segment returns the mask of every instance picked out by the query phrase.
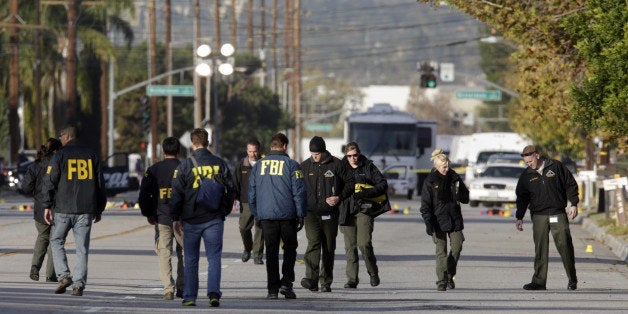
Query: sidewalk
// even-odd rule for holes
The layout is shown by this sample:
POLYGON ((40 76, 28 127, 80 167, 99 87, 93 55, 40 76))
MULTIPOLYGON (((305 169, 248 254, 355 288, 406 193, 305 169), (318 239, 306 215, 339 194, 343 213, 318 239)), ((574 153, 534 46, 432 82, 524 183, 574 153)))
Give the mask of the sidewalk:
POLYGON ((581 222, 582 227, 595 237, 596 240, 601 242, 608 247, 609 247, 612 252, 623 261, 628 264, 628 242, 627 242, 620 238, 607 234, 604 228, 598 226, 594 221, 590 219, 585 217, 581 222))

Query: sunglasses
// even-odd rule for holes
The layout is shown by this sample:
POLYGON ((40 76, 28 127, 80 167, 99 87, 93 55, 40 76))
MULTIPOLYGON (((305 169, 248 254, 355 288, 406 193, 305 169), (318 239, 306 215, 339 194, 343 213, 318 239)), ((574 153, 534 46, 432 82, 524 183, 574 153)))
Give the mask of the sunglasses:
POLYGON ((359 154, 347 154, 346 157, 349 158, 355 158, 359 157, 359 154))
POLYGON ((538 152, 534 151, 533 151, 531 152, 521 154, 521 157, 525 157, 530 156, 538 152))

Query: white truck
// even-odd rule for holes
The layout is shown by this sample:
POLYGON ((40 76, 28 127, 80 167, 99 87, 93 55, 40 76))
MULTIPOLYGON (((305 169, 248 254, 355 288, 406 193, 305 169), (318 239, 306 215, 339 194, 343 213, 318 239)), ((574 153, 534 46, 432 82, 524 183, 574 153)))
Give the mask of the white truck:
POLYGON ((530 140, 519 134, 511 132, 483 132, 469 135, 461 136, 452 141, 450 154, 449 158, 455 163, 459 163, 467 166, 465 176, 465 182, 471 182, 478 174, 482 173, 488 159, 491 155, 501 153, 512 153, 519 154, 526 145, 533 144, 530 140))

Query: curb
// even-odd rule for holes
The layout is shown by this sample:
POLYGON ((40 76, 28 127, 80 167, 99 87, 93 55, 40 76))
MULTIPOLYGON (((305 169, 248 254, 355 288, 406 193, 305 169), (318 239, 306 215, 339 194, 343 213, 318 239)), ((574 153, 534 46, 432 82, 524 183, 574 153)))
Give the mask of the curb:
POLYGON ((582 221, 582 227, 586 230, 590 232, 595 238, 597 240, 608 246, 615 255, 621 259, 624 263, 628 263, 628 243, 621 239, 615 237, 611 235, 607 235, 605 229, 599 226, 592 220, 585 217, 582 221))

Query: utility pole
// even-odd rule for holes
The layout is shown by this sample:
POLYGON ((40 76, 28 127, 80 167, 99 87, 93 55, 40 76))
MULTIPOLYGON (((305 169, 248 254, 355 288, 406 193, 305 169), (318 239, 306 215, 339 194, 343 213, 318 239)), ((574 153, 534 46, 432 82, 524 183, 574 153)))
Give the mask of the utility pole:
POLYGON ((231 3, 231 43, 237 51, 238 48, 237 43, 237 25, 236 4, 236 0, 232 0, 231 3))
MULTIPOLYGON (((285 0, 284 15, 284 60, 285 68, 292 68, 293 70, 288 74, 288 90, 293 91, 293 77, 294 70, 290 59, 292 39, 293 22, 292 9, 292 0, 285 0)), ((296 133, 297 127, 290 133, 290 142, 292 143, 293 157, 294 159, 298 159, 298 143, 297 145, 298 138, 296 133)), ((296 123, 298 123, 297 111, 296 104, 291 100, 290 112, 293 114, 296 123)), ((285 89, 282 93, 286 93, 285 89)))
MULTIPOLYGON (((41 77, 41 37, 42 37, 40 29, 36 29, 35 34, 35 41, 34 45, 35 55, 34 78, 34 112, 34 146, 39 148, 42 143, 42 121, 41 98, 41 83, 40 85, 41 77)), ((36 25, 40 24, 41 17, 40 16, 40 0, 35 0, 35 21, 36 25)))
POLYGON ((292 22, 292 0, 285 0, 284 15, 284 63, 286 68, 291 67, 290 52, 291 52, 290 46, 292 42, 291 34, 293 25, 292 22))
MULTIPOLYGON (((156 72, 156 26, 155 17, 156 13, 155 4, 155 0, 149 0, 149 27, 150 31, 149 40, 150 68, 149 78, 155 77, 156 72)), ((150 143, 152 159, 153 164, 157 162, 156 146, 158 141, 157 124, 158 119, 157 118, 158 110, 156 97, 152 96, 151 99, 151 110, 150 120, 151 130, 150 143)))
POLYGON ((78 11, 78 5, 77 0, 68 0, 67 3, 68 10, 67 17, 67 31, 68 37, 66 67, 67 74, 66 89, 66 122, 73 123, 75 122, 76 100, 77 102, 76 88, 77 58, 76 50, 78 11))
POLYGON ((18 116, 17 111, 18 107, 19 73, 18 64, 19 66, 19 28, 17 27, 18 21, 18 0, 11 0, 10 7, 10 23, 13 27, 11 28, 9 40, 10 59, 9 78, 9 112, 10 146, 10 163, 15 163, 19 160, 18 151, 19 138, 18 135, 19 131, 18 124, 18 116))
MULTIPOLYGON (((108 63, 103 59, 99 61, 100 67, 99 87, 100 91, 100 112, 101 116, 100 135, 101 150, 100 154, 104 161, 107 156, 108 148, 108 128, 107 130, 108 122, 107 120, 108 116, 108 104, 107 95, 108 97, 107 88, 107 83, 108 63)), ((105 30, 107 30, 107 21, 105 21, 105 30)), ((112 62, 111 58, 109 58, 109 62, 112 62)))
POLYGON ((247 50, 250 56, 254 54, 253 31, 253 0, 248 0, 247 5, 247 50))
POLYGON ((296 158, 301 158, 300 153, 300 144, 302 128, 301 103, 301 60, 300 56, 301 38, 301 30, 300 26, 301 20, 300 16, 301 10, 301 0, 295 0, 294 15, 294 32, 293 36, 294 42, 294 58, 295 62, 293 76, 294 81, 293 94, 293 102, 296 109, 295 114, 297 120, 296 127, 296 133, 297 141, 295 154, 296 158))
POLYGON ((261 68, 260 83, 261 87, 265 87, 267 62, 266 61, 266 52, 265 41, 266 37, 265 30, 265 0, 260 0, 260 40, 261 40, 260 47, 260 59, 262 64, 261 68))
MULTIPOLYGON (((165 27, 166 61, 166 71, 168 72, 172 71, 172 63, 171 30, 171 0, 165 0, 165 27)), ((173 98, 170 94, 167 98, 167 136, 173 136, 173 98)), ((167 85, 172 85, 172 76, 167 76, 167 85)))
POLYGON ((277 0, 273 0, 272 7, 272 14, 271 12, 272 18, 272 46, 271 51, 272 49, 273 63, 273 92, 277 93, 278 88, 277 83, 278 85, 277 75, 278 77, 277 68, 278 70, 277 63, 277 0))
MULTIPOLYGON (((220 15, 220 2, 219 0, 215 0, 215 10, 214 8, 215 13, 215 17, 216 45, 214 49, 218 49, 222 46, 221 39, 220 15)), ((206 117, 209 119, 209 116, 206 117)))
MULTIPOLYGON (((195 70, 193 75, 194 81, 195 98, 194 105, 194 128, 198 128, 202 127, 201 122, 201 99, 202 97, 200 85, 200 79, 198 75, 195 70)), ((200 7, 199 0, 194 0, 194 10, 195 32, 195 38, 193 50, 194 61, 197 57, 196 54, 196 50, 200 45, 201 28, 200 19, 200 7)))

